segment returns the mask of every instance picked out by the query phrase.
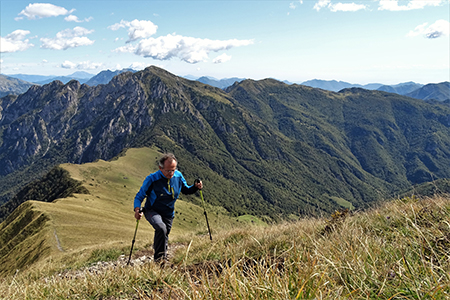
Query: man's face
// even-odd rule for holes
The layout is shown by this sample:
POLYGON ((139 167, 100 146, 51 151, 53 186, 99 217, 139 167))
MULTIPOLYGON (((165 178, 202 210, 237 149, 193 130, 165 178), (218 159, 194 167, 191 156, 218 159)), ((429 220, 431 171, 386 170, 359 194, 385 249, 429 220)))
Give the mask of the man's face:
POLYGON ((167 159, 164 163, 164 167, 163 168, 159 167, 159 168, 163 174, 166 178, 170 179, 172 178, 177 167, 177 163, 175 160, 171 160, 167 159))

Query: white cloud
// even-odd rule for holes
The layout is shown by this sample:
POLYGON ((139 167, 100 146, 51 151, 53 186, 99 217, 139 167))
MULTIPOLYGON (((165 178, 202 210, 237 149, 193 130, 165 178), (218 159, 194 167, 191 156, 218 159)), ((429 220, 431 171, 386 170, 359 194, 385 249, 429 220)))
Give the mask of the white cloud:
POLYGON ((231 60, 231 56, 230 56, 225 53, 217 57, 213 60, 213 63, 218 64, 216 63, 221 63, 231 60))
POLYGON ((65 16, 64 20, 70 22, 83 22, 79 20, 77 16, 73 15, 70 15, 66 17, 65 16))
POLYGON ((352 12, 364 9, 366 9, 366 6, 362 4, 350 3, 337 3, 335 4, 330 4, 329 7, 332 12, 344 11, 345 12, 351 11, 352 12))
POLYGON ((94 30, 89 30, 85 28, 78 26, 71 29, 66 29, 57 33, 56 36, 58 38, 67 38, 78 37, 86 35, 94 32, 94 30))
MULTIPOLYGON (((418 9, 422 9, 427 6, 439 6, 449 1, 447 0, 409 0, 407 4, 403 5, 399 4, 399 0, 379 0, 379 6, 378 10, 398 11, 402 11, 418 9)), ((406 1, 401 1, 404 2, 406 1)))
POLYGON ((29 43, 29 39, 25 39, 26 35, 30 34, 30 31, 24 30, 16 30, 9 34, 5 37, 1 37, 0 44, 0 52, 3 53, 9 53, 14 52, 23 51, 35 45, 29 43))
POLYGON ((148 65, 148 64, 140 62, 134 62, 127 68, 130 68, 134 70, 141 70, 145 69, 148 65))
POLYGON ((319 0, 314 6, 313 8, 318 11, 323 8, 328 6, 329 5, 331 1, 329 0, 319 0))
MULTIPOLYGON (((289 6, 291 9, 296 9, 297 6, 295 2, 291 2, 289 6)), ((303 0, 300 0, 296 2, 300 3, 298 4, 303 4, 303 0)))
POLYGON ((406 35, 411 37, 415 36, 422 35, 427 38, 431 39, 438 38, 444 36, 449 36, 450 26, 450 22, 445 20, 439 20, 434 23, 428 26, 428 23, 426 23, 419 25, 413 30, 412 30, 406 35))
POLYGON ((70 61, 66 60, 61 64, 61 68, 70 69, 88 70, 92 70, 97 69, 102 67, 104 65, 101 63, 94 63, 89 61, 85 61, 77 63, 74 63, 70 61))
POLYGON ((154 38, 142 39, 136 46, 130 45, 118 48, 114 51, 119 52, 130 52, 134 54, 159 60, 168 60, 174 57, 177 57, 183 61, 194 64, 206 60, 210 52, 215 52, 223 50, 228 50, 234 47, 245 46, 253 44, 253 40, 239 40, 235 39, 223 41, 180 36, 181 35, 170 35, 154 38))
MULTIPOLYGON (((48 3, 31 3, 26 8, 19 13, 19 16, 24 16, 29 19, 33 19, 49 17, 56 17, 56 16, 69 14, 75 10, 69 11, 63 7, 58 6, 48 3)), ((17 17, 16 20, 22 19, 24 17, 17 17)))
POLYGON ((67 60, 65 61, 61 64, 62 69, 63 68, 68 69, 74 69, 76 66, 76 64, 67 60))
POLYGON ((94 17, 85 18, 84 20, 80 20, 77 16, 73 15, 69 15, 64 18, 65 21, 70 22, 74 22, 79 23, 84 22, 88 22, 94 19, 92 18, 94 17))
POLYGON ((343 11, 344 12, 352 12, 364 9, 368 8, 367 7, 367 6, 363 4, 349 3, 342 3, 340 2, 332 4, 330 0, 319 0, 314 6, 313 8, 318 11, 322 9, 323 8, 328 8, 330 11, 335 12, 343 11))
POLYGON ((150 21, 144 20, 138 20, 136 19, 130 22, 121 20, 121 22, 110 26, 108 28, 115 31, 119 29, 128 27, 128 38, 127 43, 140 39, 149 37, 156 33, 158 26, 150 21))
POLYGON ((84 61, 77 64, 77 69, 88 70, 92 70, 101 68, 104 65, 101 63, 96 63, 88 61, 84 61))
POLYGON ((128 53, 132 53, 136 50, 136 46, 129 44, 124 46, 114 49, 116 50, 113 50, 113 52, 128 53))
POLYGON ((89 30, 78 26, 72 29, 68 29, 61 31, 56 34, 56 38, 41 38, 40 40, 42 43, 41 48, 48 49, 61 50, 65 50, 69 48, 73 48, 81 46, 91 45, 95 42, 84 36, 93 32, 93 30, 89 30))

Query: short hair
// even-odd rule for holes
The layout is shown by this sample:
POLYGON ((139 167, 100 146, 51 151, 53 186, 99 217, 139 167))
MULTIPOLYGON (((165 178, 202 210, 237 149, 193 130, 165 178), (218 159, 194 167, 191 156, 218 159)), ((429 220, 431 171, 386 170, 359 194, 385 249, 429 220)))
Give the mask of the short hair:
POLYGON ((177 160, 175 156, 173 156, 175 155, 171 153, 167 153, 165 154, 160 158, 159 162, 159 166, 162 168, 164 168, 164 165, 165 161, 170 160, 168 161, 173 161, 177 162, 177 160))

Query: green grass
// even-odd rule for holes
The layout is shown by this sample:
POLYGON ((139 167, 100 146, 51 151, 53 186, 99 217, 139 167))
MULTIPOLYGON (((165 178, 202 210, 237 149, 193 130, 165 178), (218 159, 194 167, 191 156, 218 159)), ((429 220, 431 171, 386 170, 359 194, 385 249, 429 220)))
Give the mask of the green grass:
MULTIPOLYGON (((391 201, 369 211, 352 214, 339 213, 330 218, 316 219, 306 219, 267 226, 242 225, 238 227, 216 229, 213 242, 204 236, 193 233, 172 239, 172 245, 180 245, 171 261, 172 266, 161 269, 152 263, 141 266, 110 268, 95 275, 81 270, 78 276, 59 276, 60 272, 68 267, 55 262, 46 264, 32 270, 5 277, 0 282, 0 293, 8 299, 450 299, 450 198, 445 195, 421 199, 410 197, 391 201), (330 224, 334 225, 327 231, 323 230, 330 224)), ((99 257, 113 256, 114 252, 97 253, 99 257)))
POLYGON ((249 215, 244 215, 237 217, 237 221, 240 222, 249 223, 247 224, 261 225, 265 225, 266 223, 259 218, 255 216, 249 215))
POLYGON ((87 264, 90 264, 101 261, 107 261, 105 262, 117 260, 119 256, 124 255, 124 251, 122 250, 116 249, 112 248, 114 249, 97 249, 93 251, 92 252, 88 260, 87 259, 87 264))
MULTIPOLYGON (((133 199, 148 174, 157 170, 157 161, 161 154, 158 149, 140 148, 128 150, 123 156, 109 162, 100 160, 93 163, 81 164, 64 164, 60 166, 66 170, 88 190, 90 194, 78 194, 51 202, 28 201, 10 218, 11 224, 5 222, 1 224, 2 232, 0 236, 0 274, 12 274, 18 269, 22 271, 32 264, 50 257, 54 260, 71 260, 77 256, 81 262, 105 250, 116 249, 123 249, 130 246, 133 238, 136 223, 133 210, 133 199), (22 210, 25 217, 15 219, 22 210), (29 212, 30 207, 33 213, 29 212)), ((202 208, 190 202, 199 195, 182 195, 176 204, 176 216, 170 238, 182 237, 189 234, 200 235, 207 234, 207 227, 202 208)), ((213 234, 217 228, 231 227, 238 223, 236 219, 229 216, 223 208, 208 205, 206 192, 205 195, 206 207, 213 234)), ((146 220, 139 224, 135 245, 136 250, 147 248, 153 239, 153 229, 146 220)), ((193 184, 195 178, 186 178, 188 184, 193 184)))

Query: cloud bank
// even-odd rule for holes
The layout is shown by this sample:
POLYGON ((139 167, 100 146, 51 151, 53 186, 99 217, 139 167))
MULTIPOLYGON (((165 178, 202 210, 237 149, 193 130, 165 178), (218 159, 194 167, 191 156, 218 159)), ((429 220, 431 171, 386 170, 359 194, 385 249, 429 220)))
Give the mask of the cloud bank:
POLYGON ((231 56, 230 56, 225 53, 217 57, 213 60, 213 64, 214 63, 216 64, 225 62, 231 60, 231 56))
POLYGON ((40 40, 42 43, 41 48, 48 49, 61 50, 65 50, 71 48, 75 48, 81 46, 91 45, 95 42, 84 36, 93 32, 93 30, 89 30, 78 26, 72 29, 68 29, 61 31, 57 33, 55 38, 41 38, 40 40))
POLYGON ((35 45, 29 43, 29 40, 24 38, 29 34, 30 34, 30 31, 24 30, 16 30, 4 37, 1 37, 0 44, 0 52, 3 53, 11 53, 15 52, 24 51, 29 48, 35 45))
POLYGON ((48 3, 33 3, 30 4, 18 14, 20 16, 15 19, 19 20, 23 18, 23 16, 29 19, 36 19, 50 17, 54 17, 62 15, 66 15, 72 13, 74 10, 69 11, 63 7, 58 6, 48 3))
MULTIPOLYGON (((235 39, 227 40, 214 40, 183 36, 174 34, 169 34, 165 36, 155 37, 151 37, 157 32, 158 26, 147 20, 138 20, 136 19, 130 22, 123 20, 119 23, 114 24, 108 27, 110 29, 114 31, 124 28, 128 28, 128 36, 127 45, 115 49, 114 52, 125 53, 133 53, 136 55, 159 60, 168 60, 176 57, 185 62, 193 64, 208 60, 209 52, 215 52, 223 50, 228 50, 234 47, 245 46, 253 44, 253 40, 239 40, 235 39), (131 43, 137 41, 136 45, 131 43)), ((223 54, 212 61, 215 63, 221 63, 230 60, 231 56, 223 54)))
MULTIPOLYGON (((443 4, 449 0, 411 0, 405 5, 406 4, 401 5, 398 0, 379 0, 379 6, 378 10, 399 11, 404 11, 418 9, 422 9, 426 7, 427 6, 439 6, 443 4)), ((406 1, 401 1, 404 2, 406 1)))
POLYGON ((129 52, 140 56, 153 58, 159 60, 168 60, 172 58, 177 57, 183 61, 193 64, 206 61, 210 52, 215 52, 223 50, 228 50, 234 47, 245 46, 253 44, 253 40, 239 40, 235 39, 227 40, 213 40, 190 37, 186 37, 179 35, 175 35, 169 34, 169 35, 156 38, 150 38, 141 40, 136 46, 129 45, 115 49, 116 52, 129 52))
POLYGON ((144 20, 138 20, 136 19, 130 22, 122 20, 120 22, 108 27, 110 29, 115 31, 126 27, 128 28, 128 38, 127 43, 138 40, 138 39, 147 38, 151 36, 156 33, 158 26, 154 24, 150 21, 144 20))
MULTIPOLYGON (((378 10, 395 11, 404 11, 418 9, 422 9, 428 6, 439 6, 444 4, 449 1, 447 0, 385 0, 374 0, 374 2, 378 2, 378 10)), ((358 1, 364 4, 350 3, 344 3, 340 2, 334 3, 330 0, 318 0, 315 4, 313 8, 318 11, 322 9, 328 9, 333 12, 352 12, 369 8, 370 2, 368 1, 358 1)))
POLYGON ((94 19, 91 17, 83 19, 85 20, 81 20, 76 16, 71 14, 71 15, 65 17, 64 20, 68 22, 74 22, 79 23, 84 22, 88 22, 94 19))
POLYGON ((323 8, 328 8, 330 11, 335 12, 340 12, 338 11, 347 12, 352 12, 365 9, 367 8, 366 5, 362 4, 350 3, 340 3, 342 2, 335 3, 331 3, 331 0, 319 0, 314 6, 313 8, 318 11, 319 11, 323 8))
POLYGON ((60 66, 61 68, 70 69, 90 70, 98 69, 99 68, 103 67, 103 64, 101 63, 95 63, 88 61, 81 62, 77 63, 74 63, 70 61, 66 60, 60 66))
POLYGON ((406 35, 412 37, 422 35, 426 38, 431 39, 433 39, 445 36, 449 36, 450 26, 450 22, 442 19, 428 26, 428 23, 424 23, 420 25, 419 25, 413 30, 411 31, 406 35))

